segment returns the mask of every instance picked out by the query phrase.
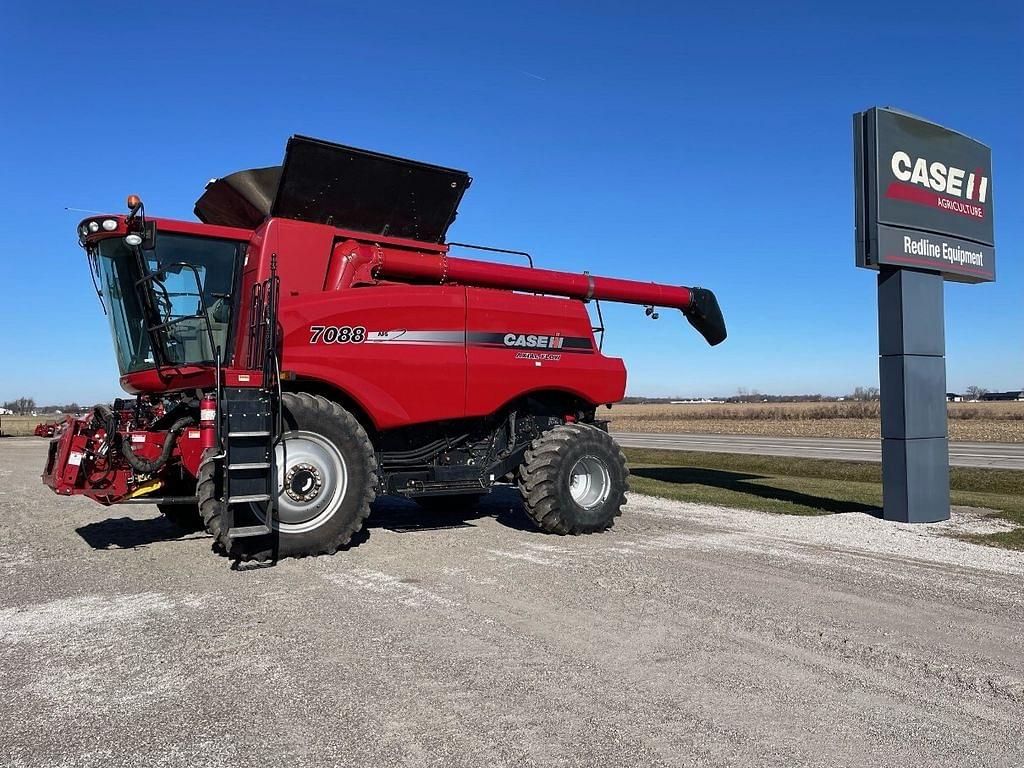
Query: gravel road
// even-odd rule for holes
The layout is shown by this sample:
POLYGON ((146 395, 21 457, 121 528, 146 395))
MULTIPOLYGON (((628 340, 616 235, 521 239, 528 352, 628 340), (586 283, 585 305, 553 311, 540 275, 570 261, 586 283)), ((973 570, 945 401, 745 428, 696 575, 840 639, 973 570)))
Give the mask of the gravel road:
POLYGON ((381 503, 359 545, 339 555, 240 570, 211 553, 206 535, 181 535, 146 505, 105 509, 84 499, 60 499, 39 484, 45 441, 9 438, 0 444, 0 764, 14 766, 518 766, 804 765, 827 766, 1019 766, 1024 758, 1024 565, 1021 554, 968 544, 941 533, 990 530, 1003 524, 961 509, 948 524, 912 527, 854 514, 799 519, 634 497, 612 533, 580 538, 548 537, 529 528, 511 493, 496 494, 473 519, 428 518, 406 502, 381 503))

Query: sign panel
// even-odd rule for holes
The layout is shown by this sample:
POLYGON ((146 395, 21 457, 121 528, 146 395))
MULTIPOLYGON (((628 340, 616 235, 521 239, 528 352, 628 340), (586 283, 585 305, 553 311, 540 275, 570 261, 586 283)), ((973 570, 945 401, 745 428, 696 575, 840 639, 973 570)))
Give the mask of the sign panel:
POLYGON ((876 269, 880 264, 938 271, 947 279, 968 282, 994 281, 995 275, 991 150, 983 144, 954 131, 892 109, 875 108, 854 115, 857 266, 876 269))

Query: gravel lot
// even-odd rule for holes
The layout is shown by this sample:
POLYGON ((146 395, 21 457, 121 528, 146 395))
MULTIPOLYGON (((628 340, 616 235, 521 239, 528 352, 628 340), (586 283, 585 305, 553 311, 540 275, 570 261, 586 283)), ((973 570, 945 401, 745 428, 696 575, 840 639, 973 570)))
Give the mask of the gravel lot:
POLYGON ((962 512, 943 526, 909 527, 855 514, 796 519, 634 497, 613 533, 579 538, 553 538, 530 530, 511 493, 498 494, 472 520, 427 518, 409 503, 381 503, 359 545, 336 556, 243 570, 212 554, 206 535, 181 535, 146 505, 105 509, 84 499, 59 499, 38 483, 46 441, 8 438, 0 449, 0 764, 16 766, 378 765, 452 766, 863 765, 1020 765, 1024 755, 1024 564, 1019 553, 981 547, 936 534, 943 529, 978 531, 1002 524, 962 512))

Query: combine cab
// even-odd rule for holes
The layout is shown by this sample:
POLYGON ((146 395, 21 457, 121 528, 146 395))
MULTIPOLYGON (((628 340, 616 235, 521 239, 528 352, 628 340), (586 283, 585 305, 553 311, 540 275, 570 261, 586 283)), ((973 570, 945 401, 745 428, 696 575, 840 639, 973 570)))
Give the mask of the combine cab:
POLYGON ((518 486, 527 512, 540 529, 564 535, 606 530, 619 514, 629 485, 625 459, 596 414, 598 406, 622 399, 626 377, 623 361, 602 355, 585 304, 606 300, 679 310, 711 345, 725 340, 725 325, 713 294, 705 289, 645 283, 454 257, 445 236, 471 179, 463 172, 300 137, 290 139, 282 166, 244 171, 211 182, 196 205, 197 223, 147 217, 140 199, 131 196, 128 215, 90 216, 78 228, 110 326, 124 390, 135 396, 69 421, 51 443, 43 481, 59 494, 84 494, 104 504, 148 501, 182 524, 206 527, 223 551, 242 560, 334 553, 360 529, 377 494, 404 495, 428 509, 471 506, 498 483, 518 486))

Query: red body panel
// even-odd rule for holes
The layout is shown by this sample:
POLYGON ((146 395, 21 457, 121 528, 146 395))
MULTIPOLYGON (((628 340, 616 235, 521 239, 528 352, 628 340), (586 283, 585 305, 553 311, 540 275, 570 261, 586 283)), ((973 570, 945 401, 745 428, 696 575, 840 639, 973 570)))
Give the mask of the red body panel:
POLYGON ((616 402, 624 396, 626 381, 625 367, 621 359, 605 357, 597 349, 588 313, 580 302, 566 299, 468 287, 467 329, 471 335, 467 350, 467 415, 483 415, 497 411, 506 403, 523 394, 541 391, 558 391, 572 394, 591 404, 616 402), (504 344, 504 337, 511 332, 518 337, 545 336, 587 340, 591 347, 511 347, 504 344), (502 345, 472 343, 473 333, 490 333, 502 336, 502 345))
POLYGON ((282 368, 301 378, 327 383, 345 392, 363 408, 380 430, 418 423, 487 415, 520 395, 543 390, 568 392, 592 404, 621 400, 625 385, 625 370, 621 360, 604 357, 596 350, 588 316, 582 305, 570 300, 455 286, 382 285, 371 288, 354 288, 281 299, 279 319, 283 334, 282 368), (522 349, 499 343, 506 334, 558 336, 589 340, 591 349, 574 351, 522 349), (329 341, 329 329, 362 329, 362 341, 329 341), (491 334, 490 345, 480 341, 480 334, 491 334))
MULTIPOLYGON (((236 328, 247 329, 251 287, 268 277, 273 256, 281 282, 279 322, 282 330, 282 368, 300 378, 330 385, 357 402, 379 429, 491 414, 516 397, 544 390, 566 392, 594 405, 619 400, 625 392, 625 370, 621 360, 605 357, 597 350, 587 312, 581 301, 453 284, 436 273, 441 262, 456 266, 467 282, 484 282, 488 270, 494 270, 493 281, 517 280, 527 289, 587 293, 590 277, 446 257, 447 246, 383 237, 368 243, 366 235, 326 226, 273 218, 254 231, 157 219, 158 230, 249 240, 236 305, 236 328), (500 340, 507 334, 586 340, 586 348, 553 350, 506 346, 500 340), (315 329, 365 329, 362 342, 330 341, 331 331, 314 339, 315 329), (375 275, 382 267, 389 270, 404 264, 406 282, 386 282, 375 275), (409 284, 408 278, 437 279, 434 285, 409 284), (480 334, 491 334, 491 345, 478 343, 480 334)), ((215 386, 212 369, 193 366, 131 373, 121 377, 121 386, 130 393, 154 393, 215 386)), ((236 368, 243 364, 248 351, 246 332, 236 334, 232 359, 236 368)))
POLYGON ((210 367, 186 366, 175 368, 164 368, 160 371, 149 369, 134 372, 120 376, 120 384, 123 390, 131 394, 171 392, 199 388, 209 388, 215 386, 215 371, 210 367))
POLYGON ((369 415, 379 430, 423 422, 462 418, 466 415, 465 288, 454 286, 393 286, 314 293, 290 298, 284 291, 280 301, 279 320, 283 334, 282 369, 301 377, 327 383, 345 392, 369 415), (346 342, 321 329, 366 329, 363 334, 348 335, 346 342))

